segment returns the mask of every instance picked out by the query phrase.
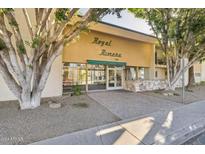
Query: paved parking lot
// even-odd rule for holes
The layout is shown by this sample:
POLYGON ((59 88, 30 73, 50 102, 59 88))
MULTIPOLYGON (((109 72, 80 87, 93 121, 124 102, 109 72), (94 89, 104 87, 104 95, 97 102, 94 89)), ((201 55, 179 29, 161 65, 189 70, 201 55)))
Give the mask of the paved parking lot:
POLYGON ((146 95, 142 93, 136 93, 120 90, 116 90, 118 91, 114 91, 94 92, 87 94, 93 99, 105 107, 118 117, 122 119, 125 119, 139 116, 148 114, 159 111, 163 111, 172 109, 183 105, 180 103, 176 103, 176 102, 160 98, 154 96, 146 95))

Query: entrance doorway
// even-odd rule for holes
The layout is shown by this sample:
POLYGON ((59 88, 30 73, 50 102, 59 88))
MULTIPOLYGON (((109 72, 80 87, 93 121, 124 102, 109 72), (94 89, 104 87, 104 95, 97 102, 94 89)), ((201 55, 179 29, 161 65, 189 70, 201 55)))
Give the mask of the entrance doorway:
POLYGON ((118 89, 122 89, 123 72, 123 68, 122 67, 118 67, 114 66, 112 67, 108 67, 107 72, 107 89, 110 90, 118 89))

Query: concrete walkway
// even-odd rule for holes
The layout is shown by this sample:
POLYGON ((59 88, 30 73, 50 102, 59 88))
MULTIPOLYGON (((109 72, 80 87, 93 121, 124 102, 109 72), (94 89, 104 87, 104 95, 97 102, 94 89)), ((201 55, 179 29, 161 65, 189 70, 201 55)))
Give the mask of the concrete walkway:
POLYGON ((200 101, 187 105, 178 107, 174 109, 160 111, 149 114, 143 116, 121 121, 106 125, 92 128, 57 137, 34 143, 32 144, 73 144, 88 145, 105 144, 109 145, 116 144, 169 144, 181 144, 192 137, 204 131, 205 127, 205 101, 200 101))
POLYGON ((143 93, 135 93, 122 90, 116 90, 114 91, 94 92, 88 94, 90 97, 100 104, 105 107, 121 119, 127 119, 144 115, 159 111, 171 110, 172 109, 177 107, 182 106, 182 104, 167 100, 148 95, 144 95, 143 93))

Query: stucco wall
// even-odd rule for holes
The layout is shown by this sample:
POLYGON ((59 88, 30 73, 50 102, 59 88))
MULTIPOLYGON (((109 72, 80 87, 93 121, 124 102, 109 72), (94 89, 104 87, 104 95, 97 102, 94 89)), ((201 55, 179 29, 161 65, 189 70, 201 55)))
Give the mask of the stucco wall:
POLYGON ((96 60, 113 61, 126 62, 128 66, 152 67, 154 63, 153 58, 154 60, 154 44, 128 39, 111 35, 102 33, 100 32, 92 31, 88 33, 82 33, 79 40, 76 40, 74 43, 70 44, 64 48, 63 61, 70 62, 76 62, 85 63, 88 59, 92 60, 96 60), (106 41, 112 41, 110 46, 105 46, 107 45, 102 46, 97 44, 92 43, 95 37, 97 37, 101 40, 106 41), (100 54, 103 48, 104 49, 109 52, 116 53, 118 53, 122 55, 121 57, 117 57, 105 56, 100 55, 100 54))
POLYGON ((10 91, 4 81, 0 73, 0 101, 11 100, 15 100, 15 97, 14 96, 10 91))
POLYGON ((200 65, 202 65, 201 68, 202 71, 201 76, 201 81, 205 81, 205 62, 204 62, 200 65))
POLYGON ((194 74, 195 82, 198 83, 201 81, 202 70, 201 67, 202 64, 198 63, 195 63, 194 66, 194 74))
POLYGON ((46 84, 46 86, 43 92, 43 97, 59 96, 62 95, 62 90, 63 92, 62 84, 63 78, 62 80, 63 75, 62 72, 63 68, 62 63, 62 56, 59 56, 55 61, 53 64, 50 75, 49 76, 48 80, 46 84))
POLYGON ((194 64, 194 72, 195 82, 198 83, 202 81, 205 81, 205 62, 200 63, 198 62, 194 64))

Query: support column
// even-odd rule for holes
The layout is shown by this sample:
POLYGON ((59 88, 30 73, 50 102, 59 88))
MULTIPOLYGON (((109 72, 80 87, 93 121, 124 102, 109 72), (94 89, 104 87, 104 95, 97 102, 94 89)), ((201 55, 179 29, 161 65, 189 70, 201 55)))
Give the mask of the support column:
POLYGON ((108 88, 108 65, 106 65, 105 67, 106 71, 105 69, 106 75, 106 91, 108 88))
POLYGON ((155 79, 155 46, 153 43, 153 49, 151 55, 151 64, 149 70, 149 79, 155 79))
POLYGON ((139 67, 137 65, 136 70, 136 80, 140 79, 139 78, 139 67))
POLYGON ((86 62, 86 92, 88 92, 88 64, 86 62))

